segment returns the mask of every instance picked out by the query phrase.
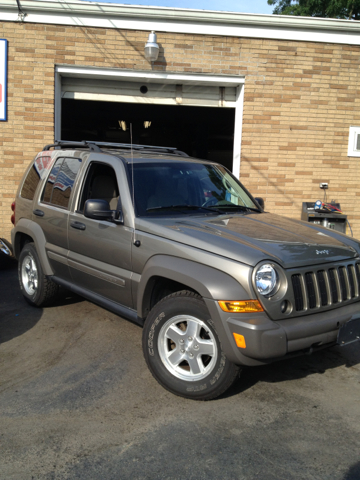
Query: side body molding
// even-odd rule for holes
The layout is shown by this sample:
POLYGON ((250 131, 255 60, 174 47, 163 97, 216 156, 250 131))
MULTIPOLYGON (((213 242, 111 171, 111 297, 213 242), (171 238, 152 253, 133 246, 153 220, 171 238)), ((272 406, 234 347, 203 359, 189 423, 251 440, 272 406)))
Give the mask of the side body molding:
POLYGON ((16 223, 16 234, 14 228, 11 233, 12 239, 12 243, 14 250, 15 257, 18 259, 20 252, 20 240, 21 232, 29 236, 33 239, 43 270, 45 275, 53 275, 53 272, 47 257, 45 245, 46 245, 46 239, 43 231, 40 226, 31 220, 22 218, 16 223))
POLYGON ((137 296, 137 310, 140 317, 145 318, 147 314, 147 310, 150 300, 152 288, 156 277, 161 277, 178 282, 182 283, 198 292, 204 299, 223 300, 230 300, 249 299, 248 293, 242 287, 239 282, 229 275, 209 266, 176 257, 164 255, 155 255, 149 259, 144 268, 139 284, 137 296))

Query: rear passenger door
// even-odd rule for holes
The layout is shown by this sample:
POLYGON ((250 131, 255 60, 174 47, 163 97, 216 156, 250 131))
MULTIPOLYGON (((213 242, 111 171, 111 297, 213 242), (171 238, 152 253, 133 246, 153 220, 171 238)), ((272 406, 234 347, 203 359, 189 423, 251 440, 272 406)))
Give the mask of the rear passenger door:
POLYGON ((70 201, 76 178, 81 166, 81 159, 69 156, 59 156, 52 167, 46 182, 38 200, 34 205, 32 220, 40 226, 46 238, 46 252, 51 266, 55 275, 65 279, 70 279, 70 272, 67 264, 68 244, 67 233, 70 201))
POLYGON ((129 308, 133 307, 131 292, 131 278, 132 274, 131 261, 131 250, 133 235, 133 229, 125 220, 125 224, 117 224, 111 221, 91 219, 84 216, 84 206, 87 199, 104 199, 109 202, 111 210, 123 211, 123 197, 125 170, 121 161, 115 157, 109 157, 107 161, 101 160, 93 160, 88 165, 75 207, 75 211, 70 213, 68 238, 69 242, 69 255, 68 262, 73 282, 79 286, 100 296, 114 301, 129 308))

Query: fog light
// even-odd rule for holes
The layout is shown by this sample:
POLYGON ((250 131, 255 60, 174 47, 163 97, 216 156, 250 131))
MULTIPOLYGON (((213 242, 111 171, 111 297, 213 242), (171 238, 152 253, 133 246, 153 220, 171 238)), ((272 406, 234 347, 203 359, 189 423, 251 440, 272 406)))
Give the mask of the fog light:
POLYGON ((281 303, 280 308, 282 314, 287 314, 291 313, 292 309, 291 303, 289 301, 285 300, 281 303))
POLYGON ((244 336, 236 333, 233 333, 234 338, 237 346, 240 348, 246 348, 246 344, 244 336))
POLYGON ((246 313, 263 312, 263 308, 258 300, 246 300, 244 301, 219 301, 220 308, 224 311, 231 313, 246 313))

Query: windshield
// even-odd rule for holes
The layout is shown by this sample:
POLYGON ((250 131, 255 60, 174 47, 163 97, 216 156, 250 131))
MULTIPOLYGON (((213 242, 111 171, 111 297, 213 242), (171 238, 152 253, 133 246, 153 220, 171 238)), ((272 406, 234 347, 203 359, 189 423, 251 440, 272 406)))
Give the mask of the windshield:
POLYGON ((142 216, 183 214, 185 210, 190 213, 226 213, 226 211, 244 211, 253 209, 259 211, 258 207, 254 203, 239 182, 222 166, 188 162, 176 162, 160 163, 146 164, 133 164, 133 174, 130 168, 130 177, 134 176, 135 203, 137 215, 142 216))

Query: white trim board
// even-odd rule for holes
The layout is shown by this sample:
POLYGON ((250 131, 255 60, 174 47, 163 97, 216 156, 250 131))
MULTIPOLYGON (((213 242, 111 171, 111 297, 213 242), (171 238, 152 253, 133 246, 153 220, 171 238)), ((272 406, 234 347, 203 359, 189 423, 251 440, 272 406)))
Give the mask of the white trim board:
POLYGON ((160 72, 145 71, 110 68, 71 66, 67 65, 56 65, 56 72, 63 76, 67 76, 81 78, 100 78, 110 80, 119 80, 134 81, 142 83, 164 83, 198 85, 221 86, 231 86, 235 87, 245 82, 245 76, 227 75, 193 74, 188 74, 160 72))
POLYGON ((66 1, 42 1, 22 0, 21 4, 26 16, 21 20, 14 0, 3 0, 0 9, 0 18, 4 21, 45 24, 66 25, 85 27, 95 27, 115 29, 141 30, 162 32, 228 36, 254 38, 274 39, 360 45, 360 22, 354 22, 345 20, 269 15, 245 14, 159 7, 148 7, 90 2, 66 1))

